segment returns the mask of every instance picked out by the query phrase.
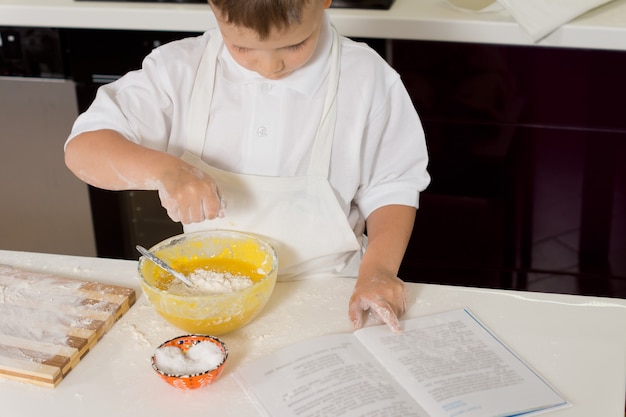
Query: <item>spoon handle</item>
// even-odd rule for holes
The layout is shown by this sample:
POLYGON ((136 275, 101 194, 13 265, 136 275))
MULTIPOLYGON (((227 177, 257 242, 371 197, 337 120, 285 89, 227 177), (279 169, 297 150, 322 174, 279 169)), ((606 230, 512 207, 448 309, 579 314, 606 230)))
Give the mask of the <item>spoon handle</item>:
POLYGON ((189 286, 193 286, 193 284, 189 281, 185 275, 175 270, 169 265, 164 261, 156 256, 140 245, 136 245, 136 249, 145 257, 156 264, 158 266, 171 274, 176 278, 180 280, 184 283, 189 286))

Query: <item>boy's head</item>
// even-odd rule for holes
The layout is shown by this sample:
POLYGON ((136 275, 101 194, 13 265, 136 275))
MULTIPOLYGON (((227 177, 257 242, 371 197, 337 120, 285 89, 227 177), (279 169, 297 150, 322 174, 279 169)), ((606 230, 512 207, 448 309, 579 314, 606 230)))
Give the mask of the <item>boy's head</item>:
POLYGON ((299 23, 302 17, 304 11, 309 4, 321 2, 318 0, 209 0, 209 3, 215 12, 220 14, 223 20, 233 25, 250 29, 256 32, 261 40, 267 38, 272 31, 276 30, 281 31, 295 23, 299 23))
POLYGON ((305 64, 314 52, 319 37, 324 11, 331 4, 331 0, 208 0, 215 15, 226 46, 230 53, 238 64, 269 79, 279 79, 287 76, 305 64))

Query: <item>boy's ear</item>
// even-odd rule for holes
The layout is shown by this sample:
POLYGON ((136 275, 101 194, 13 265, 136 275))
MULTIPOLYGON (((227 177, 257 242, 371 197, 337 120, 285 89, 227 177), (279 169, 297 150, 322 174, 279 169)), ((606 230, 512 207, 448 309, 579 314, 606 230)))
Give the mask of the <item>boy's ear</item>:
POLYGON ((324 0, 324 9, 325 9, 329 8, 332 2, 332 0, 324 0))

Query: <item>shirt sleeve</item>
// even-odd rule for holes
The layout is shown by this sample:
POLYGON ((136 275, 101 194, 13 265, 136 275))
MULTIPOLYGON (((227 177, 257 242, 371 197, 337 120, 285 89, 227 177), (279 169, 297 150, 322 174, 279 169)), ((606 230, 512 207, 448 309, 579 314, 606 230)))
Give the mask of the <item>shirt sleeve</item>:
POLYGON ((361 185, 355 197, 356 202, 364 218, 368 217, 373 211, 382 206, 395 204, 419 207, 419 194, 430 184, 430 177, 427 171, 428 157, 424 132, 418 115, 400 78, 396 76, 391 84, 386 86, 383 98, 370 119, 366 128, 364 141, 361 185))
POLYGON ((184 133, 188 99, 194 80, 193 74, 206 42, 201 37, 172 42, 154 50, 144 59, 140 70, 132 71, 117 80, 98 89, 95 99, 87 110, 78 117, 73 126, 66 144, 75 136, 83 132, 105 129, 115 130, 131 141, 151 148, 175 153, 176 149, 182 150, 182 137, 184 133))

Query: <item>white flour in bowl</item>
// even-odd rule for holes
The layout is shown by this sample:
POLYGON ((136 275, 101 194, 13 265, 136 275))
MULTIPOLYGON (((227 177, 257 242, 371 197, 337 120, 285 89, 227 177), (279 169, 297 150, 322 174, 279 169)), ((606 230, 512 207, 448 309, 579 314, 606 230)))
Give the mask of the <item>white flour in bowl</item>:
POLYGON ((169 291, 181 295, 197 295, 198 293, 207 294, 219 294, 235 292, 249 287, 253 285, 252 279, 248 276, 219 272, 212 270, 199 268, 186 277, 193 283, 193 289, 178 281, 174 281, 170 284, 169 291))

